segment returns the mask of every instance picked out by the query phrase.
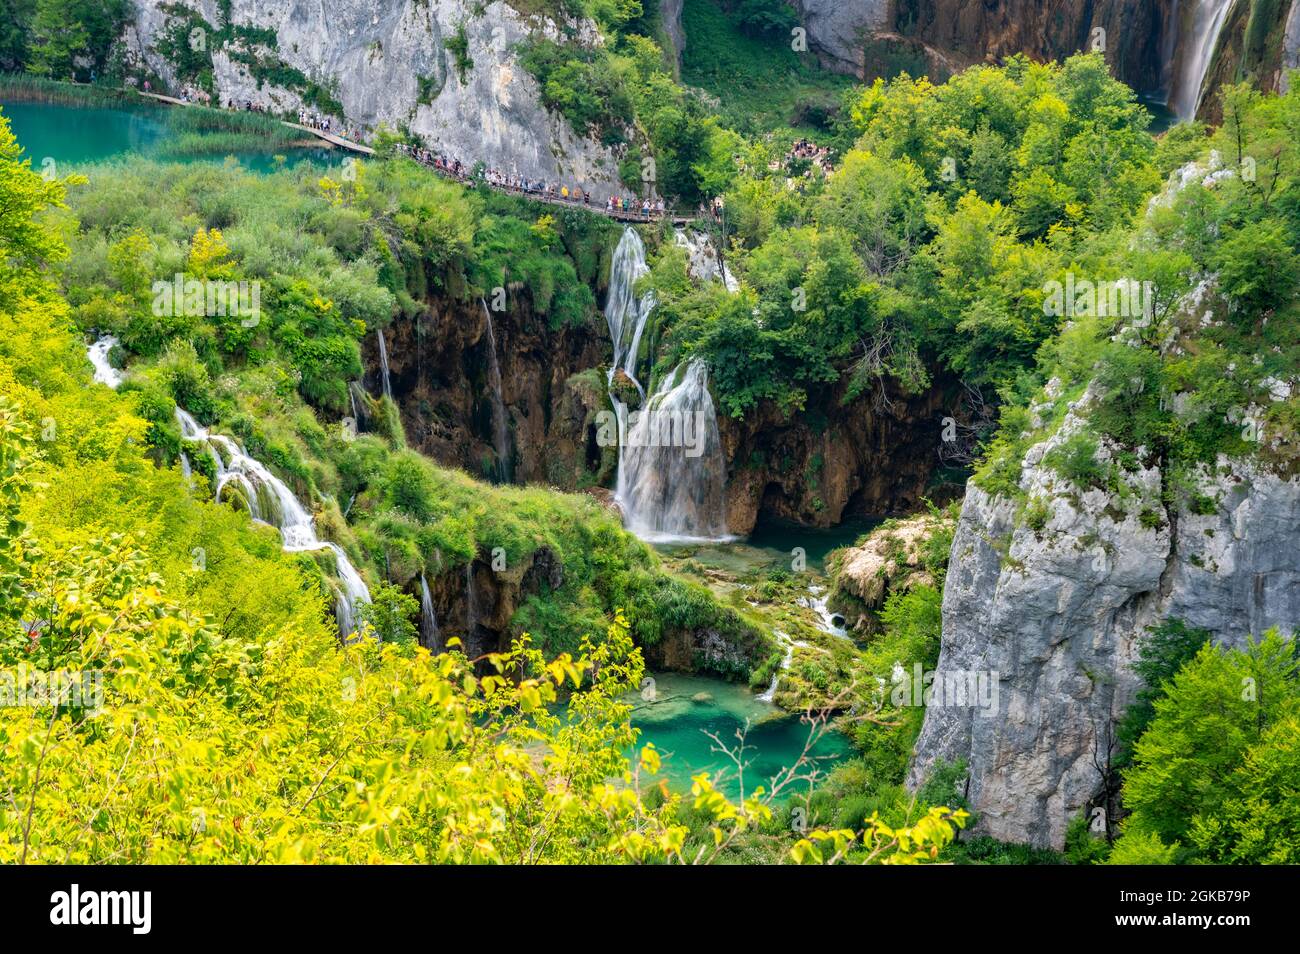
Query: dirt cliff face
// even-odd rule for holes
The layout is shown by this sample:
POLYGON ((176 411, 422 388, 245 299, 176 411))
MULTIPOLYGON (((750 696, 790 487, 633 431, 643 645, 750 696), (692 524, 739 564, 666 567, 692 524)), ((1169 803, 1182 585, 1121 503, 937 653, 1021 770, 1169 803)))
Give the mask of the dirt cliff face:
POLYGON ((1036 59, 1060 59, 1080 50, 1094 49, 1095 29, 1105 30, 1103 49, 1117 77, 1139 90, 1159 90, 1163 85, 1169 51, 1164 42, 1176 33, 1176 0, 1148 0, 1136 4, 1130 0, 1007 0, 991 3, 968 0, 895 0, 894 23, 896 31, 944 51, 963 63, 996 61, 1020 51, 1036 59))
POLYGON ((915 511, 924 496, 942 500, 952 495, 934 480, 941 463, 939 454, 946 416, 962 417, 955 385, 941 380, 928 393, 909 397, 890 390, 886 403, 867 393, 844 405, 842 385, 810 397, 807 411, 787 417, 774 406, 764 405, 743 420, 724 419, 719 422, 724 449, 730 463, 727 490, 728 529, 734 534, 749 534, 760 515, 821 527, 833 526, 849 516, 915 511))
MULTIPOLYGON (((493 328, 501 377, 502 398, 510 420, 510 453, 516 482, 549 484, 564 489, 575 489, 601 470, 602 452, 595 444, 594 414, 606 405, 602 378, 593 370, 607 360, 608 334, 599 316, 582 325, 552 328, 547 318, 536 313, 525 289, 510 289, 510 308, 493 314, 493 328)), ((424 312, 415 318, 398 318, 386 331, 391 385, 409 444, 443 465, 461 467, 477 476, 496 473, 493 439, 493 405, 489 371, 491 338, 487 333, 487 315, 478 299, 429 298, 424 312)), ((370 333, 363 344, 367 388, 373 395, 381 392, 376 336, 370 333)))

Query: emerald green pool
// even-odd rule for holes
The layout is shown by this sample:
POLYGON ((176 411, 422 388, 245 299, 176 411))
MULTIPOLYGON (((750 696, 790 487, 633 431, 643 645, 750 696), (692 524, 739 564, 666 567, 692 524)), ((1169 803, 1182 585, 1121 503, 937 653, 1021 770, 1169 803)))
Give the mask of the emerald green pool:
MULTIPOLYGON (((158 156, 160 148, 172 133, 163 118, 163 111, 187 107, 123 103, 115 106, 67 105, 55 103, 0 100, 0 106, 27 158, 38 172, 44 168, 47 160, 53 160, 56 174, 60 166, 99 162, 132 155, 178 162, 224 161, 226 156, 216 153, 186 157, 158 156)), ((294 148, 281 151, 287 164, 309 161, 336 163, 342 159, 338 150, 322 148, 294 148)), ((234 157, 241 165, 258 172, 271 171, 276 164, 272 155, 265 153, 241 153, 234 157)))
MULTIPOLYGON (((740 744, 736 734, 749 723, 743 756, 745 764, 744 786, 747 794, 760 784, 770 791, 772 777, 797 762, 809 737, 809 725, 757 697, 747 687, 704 677, 662 672, 651 676, 654 680, 653 700, 646 700, 641 692, 628 698, 633 705, 632 724, 642 731, 637 747, 652 741, 664 760, 661 774, 675 791, 689 791, 692 775, 708 770, 715 778, 720 770, 728 772, 719 787, 728 797, 737 797, 741 786, 732 761, 717 750, 717 743, 705 733, 712 732, 731 749, 740 744)), ((854 755, 852 745, 844 735, 831 731, 821 737, 811 753, 822 771, 854 755)))

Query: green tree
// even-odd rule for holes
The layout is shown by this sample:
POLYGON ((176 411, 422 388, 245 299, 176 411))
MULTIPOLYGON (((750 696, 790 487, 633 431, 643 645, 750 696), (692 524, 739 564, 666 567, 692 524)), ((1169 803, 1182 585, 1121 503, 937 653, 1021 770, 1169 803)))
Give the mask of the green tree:
POLYGON ((362 606, 360 615, 362 620, 370 625, 378 638, 385 642, 410 642, 418 637, 417 621, 420 611, 419 602, 396 586, 388 583, 381 583, 371 589, 371 602, 362 606))
POLYGON ((37 0, 31 29, 28 70, 39 75, 60 79, 74 78, 74 58, 86 51, 90 35, 84 23, 76 17, 75 12, 66 0, 37 0))

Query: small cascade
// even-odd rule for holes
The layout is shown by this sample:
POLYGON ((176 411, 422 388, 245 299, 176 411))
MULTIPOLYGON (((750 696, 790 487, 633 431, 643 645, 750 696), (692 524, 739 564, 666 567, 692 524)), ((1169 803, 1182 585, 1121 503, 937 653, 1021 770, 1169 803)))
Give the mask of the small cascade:
POLYGON ((788 634, 778 630, 774 630, 773 634, 785 649, 785 654, 780 665, 774 674, 767 690, 759 695, 758 699, 769 704, 774 703, 777 690, 783 673, 789 669, 792 664, 795 648, 809 646, 806 642, 793 640, 788 634))
POLYGON ((843 624, 843 618, 831 612, 828 606, 829 595, 823 586, 814 585, 809 587, 809 596, 797 598, 798 604, 813 611, 817 615, 819 627, 825 633, 851 642, 852 638, 843 624))
POLYGON ((371 422, 370 405, 370 398, 359 381, 351 381, 348 387, 349 397, 353 420, 358 432, 363 432, 369 430, 371 422))
POLYGON ((689 260, 689 270, 691 277, 700 282, 720 280, 729 292, 734 293, 739 291, 739 283, 719 254, 709 236, 701 232, 689 232, 685 229, 677 228, 674 234, 675 243, 687 251, 689 260))
POLYGON ((624 511, 626 527, 643 539, 654 542, 729 540, 725 514, 726 468, 714 405, 709 391, 707 369, 703 362, 695 359, 666 377, 640 410, 629 415, 619 458, 616 496, 624 511))
POLYGON ((87 355, 94 368, 93 380, 98 383, 104 384, 113 389, 117 388, 124 378, 123 373, 111 365, 108 358, 109 351, 120 342, 114 335, 104 335, 88 346, 87 355))
POLYGON ((388 355, 385 336, 382 328, 377 330, 378 350, 379 354, 381 371, 382 395, 392 401, 392 393, 390 379, 388 355))
POLYGON ((1180 50, 1178 68, 1168 105, 1181 120, 1190 120, 1194 118, 1204 98, 1204 87, 1223 26, 1236 0, 1192 0, 1194 7, 1191 17, 1182 19, 1184 24, 1190 25, 1190 34, 1185 38, 1179 37, 1180 50))
POLYGON ((178 407, 175 412, 184 439, 203 445, 215 465, 216 481, 215 498, 219 501, 233 498, 245 506, 253 519, 276 527, 281 533, 283 550, 290 552, 329 550, 334 554, 337 574, 341 584, 336 610, 340 634, 346 638, 356 633, 358 606, 370 602, 369 590, 342 548, 335 543, 321 540, 316 534, 313 519, 286 484, 260 462, 246 454, 236 441, 225 435, 213 434, 199 425, 191 415, 178 407))
POLYGON ((192 466, 188 456, 183 450, 179 455, 182 475, 188 482, 192 476, 192 466))
POLYGON ((486 318, 489 349, 489 381, 492 391, 493 441, 498 463, 498 477, 501 482, 510 483, 514 479, 510 449, 510 436, 508 415, 502 394, 502 382, 492 315, 485 300, 481 299, 486 318))
POLYGON ((445 651, 437 621, 437 617, 433 604, 430 590, 425 576, 422 572, 420 577, 421 593, 421 622, 420 631, 421 643, 435 654, 445 651))

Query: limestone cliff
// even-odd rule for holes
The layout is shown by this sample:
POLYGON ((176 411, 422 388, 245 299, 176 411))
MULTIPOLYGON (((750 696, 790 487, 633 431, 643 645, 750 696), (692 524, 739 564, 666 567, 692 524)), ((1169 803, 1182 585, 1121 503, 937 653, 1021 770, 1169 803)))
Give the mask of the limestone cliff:
POLYGON ((407 128, 431 147, 470 166, 479 161, 502 171, 555 182, 583 183, 599 200, 618 188, 617 158, 598 142, 577 136, 565 119, 544 109, 536 80, 518 63, 516 47, 534 34, 558 38, 562 32, 580 43, 601 42, 591 22, 558 23, 539 15, 526 15, 507 2, 472 3, 467 0, 332 0, 327 4, 314 0, 139 0, 127 37, 128 57, 172 86, 176 85, 175 55, 168 52, 176 42, 200 47, 197 54, 209 56, 216 95, 221 102, 254 103, 279 112, 294 112, 303 104, 342 115, 348 126, 407 128))
POLYGON ((1300 480, 1275 476, 1253 461, 1220 459, 1213 471, 1204 472, 1194 502, 1166 508, 1161 501, 1162 474, 1158 465, 1124 473, 1123 493, 1075 488, 1042 463, 1045 456, 1080 426, 1084 399, 1052 436, 1027 452, 1019 481, 1038 517, 1027 520, 1018 504, 970 484, 952 546, 943 604, 943 640, 937 675, 973 672, 994 673, 998 686, 996 711, 936 706, 928 708, 909 782, 918 786, 939 761, 965 761, 969 771, 968 799, 979 816, 977 830, 1001 839, 1061 848, 1068 823, 1098 800, 1114 751, 1114 724, 1139 688, 1132 670, 1138 639, 1153 625, 1170 617, 1209 631, 1222 643, 1237 645, 1275 625, 1290 634, 1300 623, 1300 567, 1295 544, 1300 538, 1300 480))

